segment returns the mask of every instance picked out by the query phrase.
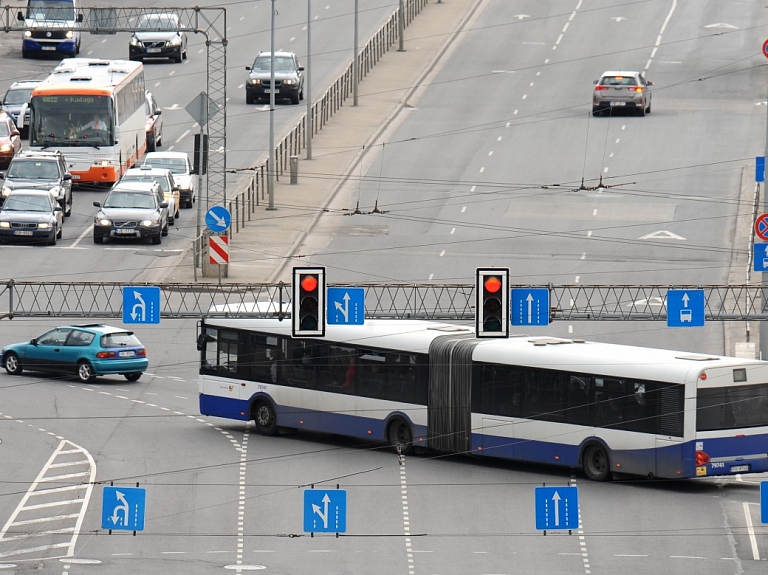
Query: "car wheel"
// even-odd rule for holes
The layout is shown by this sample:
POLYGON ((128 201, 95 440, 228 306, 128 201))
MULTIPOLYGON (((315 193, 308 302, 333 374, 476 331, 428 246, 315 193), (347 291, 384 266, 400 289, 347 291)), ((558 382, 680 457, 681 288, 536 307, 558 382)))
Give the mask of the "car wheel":
POLYGON ((66 217, 70 217, 72 212, 72 202, 71 197, 69 201, 65 203, 64 212, 64 216, 66 217))
POLYGON ((99 236, 94 236, 94 243, 97 244, 103 244, 104 238, 105 237, 99 236))
POLYGON ((174 220, 179 218, 180 217, 180 213, 178 209, 177 209, 175 214, 174 216, 174 220))
POLYGON ((51 246, 55 246, 57 243, 57 238, 59 237, 58 232, 55 232, 51 238, 48 242, 48 245, 51 246))
POLYGON ((62 239, 63 235, 63 226, 60 226, 57 232, 56 237, 58 239, 62 239))
POLYGON ((155 145, 155 138, 151 137, 147 139, 147 143, 146 146, 147 152, 150 152, 155 151, 156 146, 155 145))
POLYGON ((161 244, 162 240, 161 235, 157 235, 152 237, 152 244, 157 245, 161 244))
POLYGON ((294 105, 298 105, 300 102, 300 96, 298 92, 294 95, 291 95, 290 99, 292 104, 294 105))
POLYGON ((28 51, 22 50, 22 57, 26 59, 29 58, 30 58, 30 53, 28 51))
POLYGON ((182 57, 185 61, 187 58, 187 50, 185 49, 182 54, 182 57))
POLYGON ((82 360, 77 364, 77 377, 81 382, 85 383, 93 381, 96 377, 93 371, 91 364, 88 361, 82 360))
POLYGON ((637 110, 637 115, 641 117, 644 117, 646 113, 644 105, 641 105, 637 110))
POLYGON ((161 235, 163 236, 167 236, 169 232, 169 228, 168 221, 167 219, 166 222, 164 226, 161 231, 161 235))
POLYGON ((270 436, 274 435, 277 431, 276 415, 274 409, 271 404, 265 401, 261 401, 256 405, 254 419, 257 431, 260 435, 270 436))
POLYGON ((140 379, 142 372, 132 372, 134 373, 129 373, 123 374, 125 378, 129 381, 134 382, 140 379))
POLYGON ((247 93, 246 94, 246 104, 250 105, 256 103, 256 100, 254 96, 247 93))
POLYGON ((180 49, 176 55, 175 54, 174 61, 177 63, 181 63, 183 59, 183 55, 181 49, 180 49))
POLYGON ((649 101, 648 105, 645 111, 646 111, 647 114, 650 114, 651 112, 651 102, 649 101))
POLYGON ((4 362, 4 366, 8 374, 13 375, 19 375, 23 372, 23 367, 19 359, 18 355, 14 352, 8 352, 5 357, 4 362))
MULTIPOLYGON (((169 216, 168 221, 169 225, 172 225, 174 223, 175 219, 175 217, 173 216, 169 216)), ((168 235, 164 233, 163 235, 168 235)))

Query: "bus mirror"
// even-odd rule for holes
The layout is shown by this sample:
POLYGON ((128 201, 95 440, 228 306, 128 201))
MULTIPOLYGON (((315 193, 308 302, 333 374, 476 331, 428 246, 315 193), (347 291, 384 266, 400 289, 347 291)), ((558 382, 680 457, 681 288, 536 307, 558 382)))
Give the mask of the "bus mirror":
POLYGON ((77 17, 77 21, 78 23, 82 23, 84 21, 84 17, 82 13, 79 13, 77 17))

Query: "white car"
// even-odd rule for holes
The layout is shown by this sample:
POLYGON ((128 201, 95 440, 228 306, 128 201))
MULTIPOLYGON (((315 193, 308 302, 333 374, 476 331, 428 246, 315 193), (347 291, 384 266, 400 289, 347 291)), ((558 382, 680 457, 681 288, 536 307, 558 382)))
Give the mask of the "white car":
POLYGON ((143 165, 155 168, 164 168, 169 170, 173 173, 174 180, 180 191, 181 203, 181 207, 186 208, 192 208, 196 198, 197 177, 185 152, 150 152, 145 155, 143 165))

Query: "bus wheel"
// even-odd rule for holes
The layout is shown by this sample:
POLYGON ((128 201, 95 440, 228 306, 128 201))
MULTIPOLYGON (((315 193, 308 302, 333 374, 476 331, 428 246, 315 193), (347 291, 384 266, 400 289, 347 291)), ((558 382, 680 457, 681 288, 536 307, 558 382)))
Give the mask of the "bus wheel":
POLYGON ((584 472, 589 479, 595 481, 605 481, 609 478, 610 472, 610 464, 608 454, 603 446, 596 444, 592 444, 585 449, 582 462, 584 472))
POLYGON ((409 424, 401 419, 396 419, 389 424, 387 436, 389 444, 397 453, 399 447, 399 454, 408 455, 414 452, 412 435, 409 424))
POLYGON ((267 402, 260 402, 255 406, 254 418, 257 430, 259 434, 269 436, 275 435, 277 428, 276 415, 272 406, 267 402))

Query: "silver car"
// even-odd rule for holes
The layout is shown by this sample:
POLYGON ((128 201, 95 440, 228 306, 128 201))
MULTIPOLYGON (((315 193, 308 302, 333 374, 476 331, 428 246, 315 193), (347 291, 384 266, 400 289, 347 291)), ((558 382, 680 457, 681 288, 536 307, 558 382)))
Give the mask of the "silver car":
POLYGON ((654 82, 647 81, 641 72, 635 71, 605 71, 599 80, 594 81, 595 86, 593 93, 592 113, 596 116, 603 112, 620 110, 628 112, 633 112, 640 116, 651 112, 651 102, 652 94, 650 88, 654 82))

